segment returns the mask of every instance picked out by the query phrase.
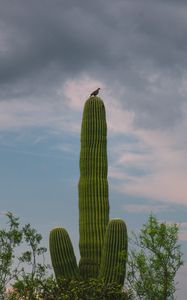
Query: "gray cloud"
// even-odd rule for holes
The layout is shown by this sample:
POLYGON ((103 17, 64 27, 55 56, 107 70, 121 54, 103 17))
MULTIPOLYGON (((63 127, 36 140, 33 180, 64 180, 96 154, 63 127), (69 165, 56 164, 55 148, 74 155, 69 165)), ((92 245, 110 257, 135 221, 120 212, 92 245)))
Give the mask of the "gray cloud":
POLYGON ((1 36, 0 43, 1 47, 0 56, 0 98, 5 99, 34 97, 40 99, 53 96, 56 89, 66 79, 77 76, 83 72, 94 76, 105 81, 111 89, 115 83, 122 90, 120 99, 123 103, 124 107, 135 112, 137 126, 163 128, 169 128, 179 122, 182 117, 182 105, 186 101, 185 96, 179 93, 183 78, 186 73, 187 61, 186 57, 187 49, 187 21, 186 17, 187 9, 186 1, 155 1, 147 0, 111 1, 95 1, 91 3, 85 0, 79 1, 72 0, 64 1, 55 0, 35 1, 26 2, 19 0, 14 3, 3 0, 0 4, 0 28, 1 36))

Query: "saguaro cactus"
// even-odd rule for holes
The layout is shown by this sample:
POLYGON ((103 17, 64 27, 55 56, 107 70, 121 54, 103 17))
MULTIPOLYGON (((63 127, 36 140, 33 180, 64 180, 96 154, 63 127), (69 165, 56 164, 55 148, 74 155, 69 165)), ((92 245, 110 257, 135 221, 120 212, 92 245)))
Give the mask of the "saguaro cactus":
POLYGON ((79 265, 81 274, 84 278, 93 277, 97 277, 101 259, 101 254, 104 236, 109 219, 108 185, 107 178, 107 149, 106 145, 107 141, 106 139, 107 131, 105 111, 104 105, 101 99, 97 97, 91 97, 86 103, 84 107, 81 132, 80 170, 79 191, 79 222, 80 240, 79 245, 81 257, 79 265))
MULTIPOLYGON (((107 170, 108 166, 107 159, 107 129, 105 109, 103 101, 98 97, 90 97, 86 102, 84 108, 81 131, 80 171, 80 177, 78 186, 79 192, 79 228, 80 236, 79 245, 81 258, 79 265, 79 273, 81 278, 85 279, 97 277, 103 278, 106 282, 110 282, 114 281, 122 285, 125 277, 127 245, 127 232, 125 223, 119 219, 109 221, 109 208, 108 193, 107 170)), ((68 278, 77 276, 78 270, 75 260, 73 251, 69 237, 64 229, 61 229, 59 237, 53 229, 50 235, 50 248, 52 261, 56 277, 64 277, 68 278)))

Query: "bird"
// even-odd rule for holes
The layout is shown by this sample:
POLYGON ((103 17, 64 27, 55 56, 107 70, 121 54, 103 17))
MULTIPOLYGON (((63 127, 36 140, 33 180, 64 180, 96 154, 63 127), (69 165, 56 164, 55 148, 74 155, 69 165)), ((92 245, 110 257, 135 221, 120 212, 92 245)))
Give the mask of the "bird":
POLYGON ((92 96, 97 96, 99 92, 100 88, 97 89, 90 94, 90 98, 92 96))

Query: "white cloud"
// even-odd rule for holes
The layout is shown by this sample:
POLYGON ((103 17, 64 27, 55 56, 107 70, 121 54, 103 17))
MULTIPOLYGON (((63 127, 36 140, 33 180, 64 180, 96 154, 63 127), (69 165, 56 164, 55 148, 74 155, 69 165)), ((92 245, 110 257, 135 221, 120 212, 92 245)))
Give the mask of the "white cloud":
MULTIPOLYGON (((174 150, 168 144, 168 147, 161 147, 164 145, 160 143, 160 150, 158 146, 159 142, 155 147, 152 145, 152 152, 146 156, 142 155, 141 160, 142 169, 150 171, 143 176, 137 177, 127 185, 120 183, 120 190, 133 195, 137 195, 142 196, 148 198, 176 203, 187 204, 187 187, 186 183, 187 173, 187 164, 185 158, 185 153, 179 150, 174 150)), ((138 166, 139 162, 135 157, 131 162, 134 166, 138 166)), ((122 159, 124 155, 123 153, 122 159)))
POLYGON ((25 102, 22 100, 14 100, 10 101, 1 101, 0 104, 0 125, 1 131, 12 130, 20 130, 18 129, 34 126, 34 127, 45 126, 52 124, 55 120, 53 113, 52 106, 53 105, 42 103, 37 103, 33 101, 29 102, 25 102))
POLYGON ((72 109, 75 110, 82 111, 85 101, 89 97, 91 92, 99 87, 102 89, 105 87, 103 82, 102 84, 102 82, 88 76, 89 75, 83 74, 80 78, 75 80, 73 79, 69 79, 64 83, 63 87, 58 90, 57 93, 58 95, 66 98, 66 105, 72 109))
POLYGON ((186 291, 187 293, 186 286, 187 270, 187 263, 185 263, 184 266, 181 267, 177 273, 175 282, 178 282, 177 286, 177 290, 176 295, 177 295, 177 299, 184 300, 186 300, 186 291))
POLYGON ((185 178, 187 178, 186 148, 180 149, 179 145, 184 132, 186 127, 185 123, 182 124, 182 128, 176 127, 169 131, 157 130, 146 128, 138 128, 134 126, 135 113, 124 109, 119 100, 123 92, 125 96, 125 89, 122 91, 116 87, 110 89, 106 84, 86 75, 83 75, 76 80, 68 80, 60 91, 60 95, 65 95, 67 102, 67 106, 74 111, 82 111, 84 103, 83 99, 83 95, 89 95, 91 91, 99 86, 102 88, 101 92, 101 96, 104 100, 106 108, 108 131, 109 129, 109 137, 116 136, 120 136, 119 142, 115 143, 109 150, 112 156, 112 165, 109 165, 109 176, 112 180, 116 178, 115 185, 112 181, 112 185, 119 191, 128 194, 157 200, 165 202, 187 204, 187 187, 185 178), (134 172, 128 170, 127 167, 133 167, 143 172, 140 176, 134 172), (125 138, 127 134, 137 142, 132 142, 125 138))
MULTIPOLYGON (((154 130, 149 128, 138 128, 134 126, 135 113, 124 109, 119 100, 123 92, 125 96, 125 88, 123 91, 116 87, 111 88, 106 85, 107 84, 85 74, 76 79, 68 79, 62 87, 57 90, 57 98, 52 102, 48 100, 45 102, 34 99, 27 101, 15 99, 0 102, 0 128, 1 132, 13 130, 21 131, 24 127, 47 127, 50 133, 63 131, 80 133, 81 119, 83 106, 91 91, 99 86, 101 88, 101 96, 105 101, 108 129, 109 133, 108 136, 111 140, 115 136, 115 143, 110 143, 109 151, 113 163, 109 162, 109 177, 116 182, 111 184, 119 191, 128 194, 157 200, 167 202, 182 204, 187 204, 187 187, 186 183, 187 173, 187 168, 186 151, 187 141, 184 139, 187 127, 187 124, 184 118, 180 125, 173 127, 171 131, 154 130)), ((187 107, 184 107, 184 113, 187 117, 187 107)), ((67 145, 63 145, 63 149, 68 151, 67 145)), ((40 136, 35 142, 39 142, 40 136)))
POLYGON ((179 239, 183 241, 187 241, 187 222, 184 222, 179 224, 180 228, 179 235, 179 239))
MULTIPOLYGON (((38 101, 35 99, 31 99, 30 101, 26 101, 15 99, 8 101, 0 101, 0 131, 5 133, 9 131, 14 132, 16 131, 20 133, 22 129, 29 128, 47 128, 50 133, 55 132, 67 131, 74 132, 80 132, 80 123, 74 115, 69 113, 67 106, 64 105, 62 100, 58 101, 48 101, 44 102, 42 101, 38 101)), ((35 142, 37 143, 42 137, 38 137, 35 142)))
POLYGON ((1 215, 5 216, 7 213, 7 211, 0 211, 0 215, 1 215))
POLYGON ((165 210, 163 211, 168 210, 168 205, 160 205, 154 204, 156 205, 139 204, 124 204, 123 207, 124 211, 131 213, 137 214, 142 213, 155 213, 165 210))
POLYGON ((123 172, 125 171, 118 169, 120 168, 114 167, 110 167, 109 165, 108 174, 109 178, 119 180, 124 180, 126 177, 126 179, 130 177, 128 175, 123 172))
POLYGON ((181 172, 177 172, 173 169, 171 173, 169 170, 161 170, 151 175, 144 176, 140 178, 136 178, 136 180, 130 182, 127 186, 121 185, 120 190, 126 193, 133 195, 139 195, 139 196, 157 200, 175 203, 187 205, 187 200, 186 196, 187 194, 187 190, 185 178, 186 178, 186 173, 182 174, 181 172))
POLYGON ((75 153, 75 150, 72 144, 66 143, 61 143, 63 144, 59 144, 51 148, 57 150, 64 152, 73 153, 75 153))
POLYGON ((105 83, 87 75, 84 74, 79 77, 81 78, 75 79, 67 80, 64 84, 62 88, 57 91, 58 95, 66 98, 66 105, 73 110, 82 112, 84 106, 85 100, 87 100, 89 96, 92 91, 99 87, 101 88, 100 95, 104 100, 106 108, 107 121, 108 129, 111 133, 118 134, 127 133, 131 128, 134 116, 133 112, 124 111, 119 100, 118 101, 118 96, 120 92, 116 88, 110 89, 105 83))
POLYGON ((108 129, 111 134, 115 134, 117 135, 129 133, 133 134, 133 130, 132 126, 134 118, 134 113, 123 109, 120 103, 116 99, 115 101, 115 97, 110 96, 106 102, 107 122, 108 129))
POLYGON ((186 149, 185 144, 179 144, 181 134, 179 129, 172 132, 165 132, 157 130, 143 129, 138 129, 132 126, 129 136, 132 132, 132 136, 136 137, 139 142, 133 143, 129 146, 130 142, 124 140, 119 143, 119 145, 115 145, 110 149, 113 154, 113 162, 109 174, 114 178, 119 179, 118 183, 116 183, 116 189, 121 192, 136 196, 144 197, 148 199, 153 199, 161 201, 187 205, 187 186, 186 184, 187 172, 186 149), (137 169, 133 172, 128 170, 129 166, 137 169), (136 174, 136 170, 141 171, 141 176, 136 174))

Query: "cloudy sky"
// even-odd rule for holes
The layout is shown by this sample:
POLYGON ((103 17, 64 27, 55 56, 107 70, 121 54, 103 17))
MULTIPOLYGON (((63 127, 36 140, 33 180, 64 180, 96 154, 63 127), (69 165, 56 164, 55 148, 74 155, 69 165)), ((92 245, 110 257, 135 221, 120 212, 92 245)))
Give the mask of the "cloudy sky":
MULTIPOLYGON (((1 0, 0 5, 0 211, 10 210, 20 216, 23 221, 32 223, 44 236, 47 244, 47 236, 50 229, 57 225, 67 227, 78 255, 78 213, 77 184, 79 177, 79 153, 80 147, 79 138, 82 112, 85 101, 94 88, 101 87, 101 96, 105 104, 107 116, 110 199, 110 217, 121 217, 126 220, 129 231, 138 229, 146 220, 152 210, 160 220, 179 223, 181 228, 180 241, 183 246, 183 252, 187 253, 187 154, 187 100, 187 2, 183 0, 118 0, 114 1, 56 0, 9 1, 1 0)), ((179 273, 180 289, 178 293, 179 300, 185 300, 185 276, 187 276, 187 265, 179 273)))

